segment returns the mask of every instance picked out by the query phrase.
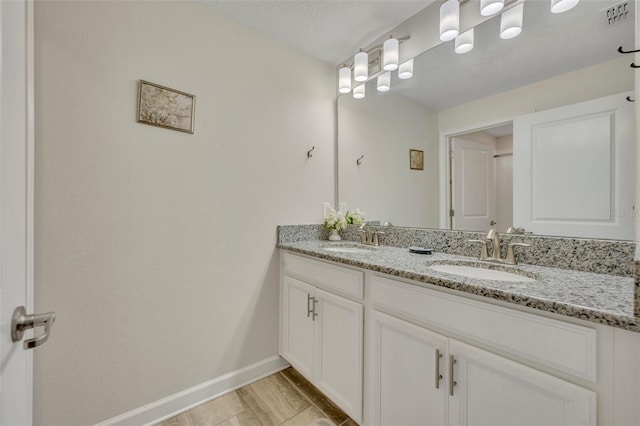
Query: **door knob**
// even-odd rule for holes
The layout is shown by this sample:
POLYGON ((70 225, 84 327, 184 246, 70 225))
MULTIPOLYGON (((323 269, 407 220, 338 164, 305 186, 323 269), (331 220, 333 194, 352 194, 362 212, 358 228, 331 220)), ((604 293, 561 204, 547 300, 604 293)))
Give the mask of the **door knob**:
POLYGON ((38 336, 24 341, 23 346, 25 350, 40 346, 48 340, 51 328, 55 320, 55 313, 51 312, 42 314, 32 315, 26 315, 26 311, 24 306, 21 306, 15 309, 12 317, 11 332, 12 341, 15 342, 21 341, 24 335, 24 331, 37 327, 44 327, 44 333, 38 336))
POLYGON ((491 220, 490 223, 491 226, 496 225, 494 224, 498 223, 493 220, 491 220))

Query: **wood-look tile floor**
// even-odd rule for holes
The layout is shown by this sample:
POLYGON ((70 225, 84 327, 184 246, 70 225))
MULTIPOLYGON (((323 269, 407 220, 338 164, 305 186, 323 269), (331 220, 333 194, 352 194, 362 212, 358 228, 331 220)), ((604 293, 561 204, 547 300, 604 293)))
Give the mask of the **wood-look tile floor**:
POLYGON ((292 367, 279 372, 234 391, 158 424, 157 426, 308 426, 357 426, 357 424, 297 372, 292 367))

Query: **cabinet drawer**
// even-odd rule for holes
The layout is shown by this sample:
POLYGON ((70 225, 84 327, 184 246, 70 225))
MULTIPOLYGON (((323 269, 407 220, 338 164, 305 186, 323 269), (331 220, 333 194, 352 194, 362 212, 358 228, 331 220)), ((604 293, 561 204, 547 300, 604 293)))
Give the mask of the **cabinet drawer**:
POLYGON ((372 301, 375 308, 407 318, 417 323, 442 329, 517 356, 587 380, 596 381, 596 333, 595 329, 568 323, 510 309, 404 283, 374 275, 372 279, 372 301))
POLYGON ((287 252, 282 252, 282 268, 285 274, 299 279, 306 282, 335 293, 359 299, 363 298, 364 277, 363 272, 322 262, 291 254, 287 252))

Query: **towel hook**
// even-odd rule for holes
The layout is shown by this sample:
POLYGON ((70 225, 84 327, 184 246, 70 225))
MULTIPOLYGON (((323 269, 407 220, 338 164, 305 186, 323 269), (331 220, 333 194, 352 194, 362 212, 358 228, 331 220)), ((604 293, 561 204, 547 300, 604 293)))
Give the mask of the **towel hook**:
POLYGON ((635 102, 635 101, 633 98, 632 100, 630 96, 628 96, 627 95, 626 100, 630 102, 635 102))
POLYGON ((312 156, 311 152, 315 149, 315 146, 312 146, 311 150, 307 151, 307 157, 309 158, 313 157, 312 156))
POLYGON ((623 50, 622 46, 619 46, 617 50, 619 53, 623 54, 627 54, 640 52, 640 50, 633 50, 627 51, 623 50))
POLYGON ((362 156, 360 157, 356 160, 357 165, 360 166, 362 162, 362 160, 364 157, 364 155, 360 155, 362 156))

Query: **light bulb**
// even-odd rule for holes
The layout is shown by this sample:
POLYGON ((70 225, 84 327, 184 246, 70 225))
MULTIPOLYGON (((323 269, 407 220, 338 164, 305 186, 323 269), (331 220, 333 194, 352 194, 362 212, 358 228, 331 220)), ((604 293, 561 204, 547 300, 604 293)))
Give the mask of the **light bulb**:
POLYGON ((368 55, 365 51, 360 51, 355 55, 354 60, 354 80, 358 82, 362 82, 368 80, 368 55))
POLYGON ((578 4, 579 0, 551 0, 551 7, 550 9, 552 13, 561 13, 569 10, 573 8, 578 4))
POLYGON ((490 16, 495 14, 502 10, 504 6, 504 0, 481 0, 480 8, 480 12, 482 16, 490 16))
POLYGON ((474 45, 474 28, 472 28, 456 37, 455 42, 455 52, 459 54, 467 53, 473 49, 474 45))
POLYGON ((392 71, 398 69, 399 53, 399 40, 392 38, 390 38, 384 42, 383 47, 383 69, 387 71, 392 71))
POLYGON ((377 79, 377 90, 381 92, 385 92, 389 90, 390 89, 391 73, 388 71, 379 75, 377 79))
POLYGON ((500 37, 503 39, 509 39, 513 38, 517 36, 522 32, 524 3, 521 3, 516 6, 501 14, 500 37))
POLYGON ((413 59, 411 59, 399 65, 398 74, 398 78, 403 79, 408 79, 412 77, 413 75, 413 59))
POLYGON ((460 6, 458 0, 447 0, 440 8, 440 41, 449 41, 454 39, 459 33, 459 18, 460 6))
POLYGON ((339 93, 349 93, 351 90, 351 69, 345 65, 339 69, 339 93))

